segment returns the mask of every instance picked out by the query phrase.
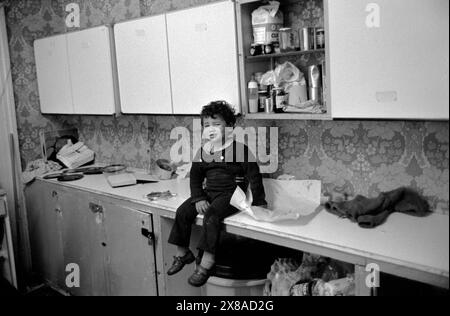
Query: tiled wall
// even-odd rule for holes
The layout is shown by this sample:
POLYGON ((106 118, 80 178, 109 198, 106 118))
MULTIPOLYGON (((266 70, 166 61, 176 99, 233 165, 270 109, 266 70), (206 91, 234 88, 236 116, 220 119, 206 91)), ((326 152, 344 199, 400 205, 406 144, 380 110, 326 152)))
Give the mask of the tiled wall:
MULTIPOLYGON (((274 176, 284 173, 292 174, 301 179, 322 179, 325 190, 336 190, 373 196, 380 192, 403 186, 415 187, 428 197, 434 206, 448 214, 449 194, 449 122, 395 122, 373 121, 335 121, 327 122, 305 121, 273 121, 243 122, 239 124, 258 126, 279 126, 279 170, 274 176)), ((91 116, 44 116, 40 114, 33 46, 34 39, 70 31, 65 26, 65 5, 74 1, 81 6, 81 27, 85 28, 169 11, 207 3, 214 0, 68 0, 11 0, 7 10, 7 20, 10 38, 10 48, 22 159, 25 163, 39 157, 39 132, 76 126, 87 145, 96 151, 98 160, 102 162, 122 162, 135 167, 148 168, 150 162, 160 157, 168 157, 170 146, 175 142, 170 140, 170 132, 174 126, 190 126, 194 117, 178 116, 122 116, 118 118, 91 116)), ((322 9, 315 0, 308 0, 301 5, 296 13, 309 24, 322 24, 322 9)))

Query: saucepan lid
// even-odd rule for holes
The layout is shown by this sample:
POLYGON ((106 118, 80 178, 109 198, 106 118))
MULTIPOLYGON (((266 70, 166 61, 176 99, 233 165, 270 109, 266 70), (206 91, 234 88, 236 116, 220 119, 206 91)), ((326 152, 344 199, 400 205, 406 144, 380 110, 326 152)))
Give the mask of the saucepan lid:
POLYGON ((103 169, 103 172, 109 174, 116 174, 125 172, 127 168, 125 165, 121 164, 114 164, 108 166, 103 169))
POLYGON ((101 174, 103 173, 104 167, 94 167, 90 166, 92 167, 82 167, 74 169, 69 169, 62 172, 65 173, 70 174, 77 173, 82 173, 86 175, 90 175, 101 174))
POLYGON ((48 180, 52 179, 56 179, 64 174, 60 172, 59 173, 55 173, 47 175, 44 176, 43 179, 48 180))
POLYGON ((64 174, 66 175, 62 175, 56 179, 61 182, 66 182, 79 180, 83 178, 84 176, 81 174, 64 174))

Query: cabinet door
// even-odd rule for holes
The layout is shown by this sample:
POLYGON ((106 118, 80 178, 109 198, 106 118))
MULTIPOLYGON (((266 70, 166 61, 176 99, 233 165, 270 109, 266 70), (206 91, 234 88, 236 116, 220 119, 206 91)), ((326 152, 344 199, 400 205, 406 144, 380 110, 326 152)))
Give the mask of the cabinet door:
POLYGON ((123 113, 158 114, 172 114, 172 103, 170 85, 169 64, 167 44, 166 25, 166 20, 165 15, 160 15, 122 23, 116 24, 114 28, 120 92, 121 108, 123 113))
POLYGON ((152 239, 147 238, 144 234, 153 232, 153 227, 151 215, 113 204, 105 204, 105 219, 104 223, 107 237, 107 242, 108 264, 107 268, 109 280, 109 295, 117 296, 121 296, 125 295, 130 296, 157 296, 156 281, 156 272, 154 248, 152 239))
POLYGON ((331 94, 331 105, 334 118, 383 118, 406 119, 449 119, 448 69, 449 65, 449 2, 445 0, 380 0, 376 1, 366 0, 326 0, 329 44, 328 56, 331 94))
POLYGON ((174 114, 199 114, 202 107, 211 101, 218 100, 224 100, 230 103, 239 111, 239 95, 235 16, 234 3, 230 1, 225 1, 167 14, 167 25, 173 98, 174 114))
POLYGON ((65 266, 72 264, 78 265, 80 273, 80 287, 64 288, 73 295, 82 296, 103 296, 108 294, 105 264, 106 266, 106 254, 103 222, 104 210, 102 203, 91 197, 86 193, 75 193, 70 194, 65 194, 62 198, 64 206, 63 213, 63 233, 65 266))
POLYGON ((74 108, 75 114, 114 114, 116 105, 114 74, 112 61, 112 57, 110 31, 108 27, 102 26, 94 28, 67 34, 67 41, 68 53, 74 108))
POLYGON ((46 185, 36 183, 27 188, 26 193, 27 208, 32 262, 33 271, 54 285, 64 288, 65 280, 65 275, 62 240, 62 228, 61 230, 62 213, 61 192, 46 185))
POLYGON ((66 195, 62 197, 64 206, 62 228, 63 234, 64 256, 65 266, 74 264, 78 266, 80 272, 79 277, 80 282, 79 287, 64 287, 65 290, 73 295, 80 296, 92 295, 92 278, 89 247, 90 241, 88 237, 89 235, 87 212, 87 209, 84 213, 81 205, 79 205, 80 201, 75 194, 66 195))
POLYGON ((73 106, 67 54, 67 44, 65 34, 37 40, 34 43, 34 47, 36 66, 39 95, 41 112, 47 114, 73 114, 74 110, 73 106))

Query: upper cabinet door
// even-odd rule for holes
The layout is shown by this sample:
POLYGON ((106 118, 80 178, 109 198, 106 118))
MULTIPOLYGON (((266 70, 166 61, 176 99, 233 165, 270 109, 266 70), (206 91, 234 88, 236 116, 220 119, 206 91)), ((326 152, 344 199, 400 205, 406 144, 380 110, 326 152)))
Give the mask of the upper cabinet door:
POLYGON ((123 113, 160 114, 172 114, 172 101, 171 96, 168 52, 165 15, 160 15, 122 23, 115 25, 114 29, 119 80, 121 107, 123 113))
POLYGON ((67 54, 67 44, 65 34, 41 39, 34 41, 34 47, 38 84, 41 112, 45 114, 73 114, 74 110, 73 106, 67 54))
POLYGON ((67 34, 69 63, 71 77, 74 108, 76 114, 114 114, 116 111, 116 96, 113 66, 113 59, 111 47, 110 28, 103 26, 67 34))
POLYGON ((328 56, 331 94, 332 117, 339 118, 440 119, 449 119, 448 71, 449 67, 449 0, 326 0, 329 48, 328 56))
POLYGON ((199 114, 202 107, 211 101, 218 100, 224 100, 232 104, 238 111, 240 102, 239 97, 238 72, 235 17, 234 2, 226 1, 167 14, 167 24, 172 85, 174 114, 199 114))

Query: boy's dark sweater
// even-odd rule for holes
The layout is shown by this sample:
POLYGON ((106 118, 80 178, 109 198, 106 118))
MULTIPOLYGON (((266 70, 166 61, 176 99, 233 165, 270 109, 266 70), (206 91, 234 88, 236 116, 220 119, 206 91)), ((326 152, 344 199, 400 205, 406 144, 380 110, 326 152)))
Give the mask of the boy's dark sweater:
POLYGON ((232 144, 221 151, 210 154, 201 149, 194 159, 190 173, 190 184, 192 203, 207 199, 206 191, 217 192, 228 192, 232 194, 238 185, 246 192, 249 183, 251 188, 253 197, 253 205, 256 206, 266 205, 265 194, 262 178, 256 159, 247 146, 237 142, 233 142, 232 144), (203 187, 204 178, 206 181, 205 190, 203 187))

